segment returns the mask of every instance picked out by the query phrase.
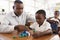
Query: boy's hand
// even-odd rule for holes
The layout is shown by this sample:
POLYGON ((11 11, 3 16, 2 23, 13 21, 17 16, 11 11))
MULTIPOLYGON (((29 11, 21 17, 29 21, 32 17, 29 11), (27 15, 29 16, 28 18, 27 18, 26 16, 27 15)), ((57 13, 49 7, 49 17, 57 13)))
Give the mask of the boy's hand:
POLYGON ((43 33, 39 31, 35 31, 37 32, 34 32, 32 36, 35 38, 40 38, 38 37, 42 36, 43 33))

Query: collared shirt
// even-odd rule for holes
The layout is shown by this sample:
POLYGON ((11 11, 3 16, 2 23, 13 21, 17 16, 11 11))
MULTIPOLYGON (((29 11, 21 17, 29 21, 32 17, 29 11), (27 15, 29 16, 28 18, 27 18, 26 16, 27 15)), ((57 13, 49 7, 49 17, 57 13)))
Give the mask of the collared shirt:
POLYGON ((49 19, 52 20, 59 22, 59 20, 53 17, 54 18, 49 19))
POLYGON ((34 18, 30 15, 29 15, 24 12, 18 17, 13 13, 15 12, 11 12, 7 14, 1 23, 0 28, 0 32, 10 32, 14 30, 14 26, 17 25, 25 25, 26 23, 26 21, 34 21, 34 18))
POLYGON ((58 22, 58 24, 57 24, 59 28, 60 26, 60 21, 58 19, 60 19, 59 16, 57 20, 56 18, 53 17, 49 20, 53 20, 58 22))
POLYGON ((46 31, 50 29, 52 30, 50 24, 45 20, 43 24, 39 27, 39 24, 36 22, 31 25, 30 28, 35 29, 33 30, 38 31, 42 32, 46 31))

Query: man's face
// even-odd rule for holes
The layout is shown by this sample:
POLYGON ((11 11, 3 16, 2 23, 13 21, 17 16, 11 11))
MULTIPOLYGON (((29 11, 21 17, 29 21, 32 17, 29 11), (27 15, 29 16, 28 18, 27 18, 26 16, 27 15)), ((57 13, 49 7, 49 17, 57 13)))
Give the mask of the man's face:
POLYGON ((19 16, 23 11, 23 4, 21 3, 22 4, 16 3, 14 5, 14 12, 18 14, 19 16))
POLYGON ((42 25, 45 19, 44 15, 42 14, 36 14, 36 20, 38 24, 42 25))

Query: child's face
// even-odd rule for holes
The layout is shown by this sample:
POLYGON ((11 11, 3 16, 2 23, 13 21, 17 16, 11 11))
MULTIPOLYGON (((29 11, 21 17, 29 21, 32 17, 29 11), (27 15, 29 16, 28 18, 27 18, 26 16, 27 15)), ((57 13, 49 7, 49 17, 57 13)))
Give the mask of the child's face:
POLYGON ((45 19, 44 15, 42 14, 36 14, 36 17, 35 15, 37 23, 40 25, 42 25, 45 19))
POLYGON ((56 18, 59 16, 59 12, 55 12, 54 15, 56 18))

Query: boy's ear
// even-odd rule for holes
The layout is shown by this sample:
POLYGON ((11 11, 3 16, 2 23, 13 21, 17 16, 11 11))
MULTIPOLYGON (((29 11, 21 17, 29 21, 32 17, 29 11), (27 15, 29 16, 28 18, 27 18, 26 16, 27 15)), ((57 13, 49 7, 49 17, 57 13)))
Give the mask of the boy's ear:
POLYGON ((44 16, 46 20, 46 16, 44 14, 44 16))
POLYGON ((14 5, 13 8, 14 10, 14 5))

